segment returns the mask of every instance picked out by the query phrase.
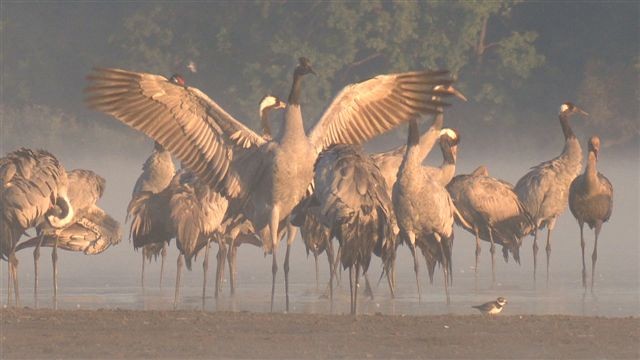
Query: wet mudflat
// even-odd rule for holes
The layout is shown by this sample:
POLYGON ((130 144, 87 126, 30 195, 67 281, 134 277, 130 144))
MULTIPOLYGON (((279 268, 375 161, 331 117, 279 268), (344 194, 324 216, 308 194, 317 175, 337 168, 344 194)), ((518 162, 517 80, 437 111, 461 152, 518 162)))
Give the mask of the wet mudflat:
POLYGON ((361 315, 357 316, 316 314, 273 314, 241 312, 93 310, 57 310, 5 309, 1 311, 1 359, 24 358, 636 358, 640 357, 640 318, 613 318, 552 315, 538 316, 522 315, 500 316, 491 318, 475 315, 402 316, 398 315, 361 315))

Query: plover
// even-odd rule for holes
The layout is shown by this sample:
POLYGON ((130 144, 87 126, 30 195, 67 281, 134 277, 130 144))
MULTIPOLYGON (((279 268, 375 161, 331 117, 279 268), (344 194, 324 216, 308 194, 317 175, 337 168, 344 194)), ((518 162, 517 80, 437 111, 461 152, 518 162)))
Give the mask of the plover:
POLYGON ((504 297, 499 297, 494 301, 488 302, 480 305, 472 306, 472 307, 477 309, 481 312, 486 315, 495 315, 500 313, 507 302, 507 301, 504 297))

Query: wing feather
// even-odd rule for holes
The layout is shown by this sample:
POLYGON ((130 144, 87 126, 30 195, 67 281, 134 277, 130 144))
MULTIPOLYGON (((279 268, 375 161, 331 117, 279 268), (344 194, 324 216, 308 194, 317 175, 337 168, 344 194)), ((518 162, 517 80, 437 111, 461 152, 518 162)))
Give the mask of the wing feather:
POLYGON ((237 177, 239 173, 234 171, 233 162, 234 152, 240 152, 244 149, 258 147, 266 142, 263 138, 235 119, 206 95, 196 88, 182 86, 169 81, 164 76, 133 72, 118 69, 96 68, 88 77, 89 85, 86 89, 87 96, 86 100, 90 107, 113 116, 122 122, 147 135, 157 141, 174 154, 201 179, 210 184, 217 190, 229 194, 240 194, 239 189, 228 189, 229 184, 239 184, 229 178, 237 177))
POLYGON ((338 94, 310 133, 311 140, 319 152, 333 144, 343 143, 360 144, 398 125, 422 115, 440 113, 439 108, 449 104, 432 99, 434 95, 445 96, 452 94, 433 89, 438 85, 449 85, 452 81, 446 77, 448 71, 416 71, 404 73, 378 76, 360 83, 353 84, 346 87, 338 94))

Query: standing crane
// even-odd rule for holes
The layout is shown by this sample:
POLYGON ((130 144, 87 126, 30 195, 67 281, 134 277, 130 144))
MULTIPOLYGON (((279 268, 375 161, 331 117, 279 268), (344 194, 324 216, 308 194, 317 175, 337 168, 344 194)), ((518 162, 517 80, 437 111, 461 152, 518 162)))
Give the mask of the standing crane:
POLYGON ((569 187, 574 178, 579 175, 582 165, 582 151, 578 140, 573 132, 569 123, 569 117, 575 114, 581 114, 587 116, 588 114, 570 102, 566 102, 561 105, 559 113, 559 119, 565 139, 565 143, 562 153, 554 159, 542 163, 534 167, 515 184, 515 192, 534 222, 533 233, 534 238, 533 245, 534 271, 534 283, 536 276, 538 244, 537 239, 538 230, 547 228, 546 252, 547 256, 547 284, 549 277, 549 261, 551 250, 551 241, 550 236, 557 219, 566 208, 568 203, 569 187))
MULTIPOLYGON (((226 196, 241 199, 242 209, 258 231, 269 228, 272 252, 272 280, 271 303, 272 310, 275 291, 275 279, 278 268, 276 258, 281 224, 289 224, 289 214, 303 197, 313 177, 313 165, 321 151, 336 143, 360 144, 419 115, 440 112, 436 109, 441 103, 431 99, 434 86, 451 84, 446 71, 420 71, 378 76, 363 82, 347 86, 335 99, 307 137, 304 128, 300 105, 303 76, 314 72, 308 59, 301 57, 293 75, 293 81, 284 115, 284 123, 279 135, 272 141, 267 141, 234 118, 198 89, 176 84, 161 76, 115 69, 96 69, 89 76, 88 103, 92 108, 114 116, 119 120, 146 134, 165 146, 202 180, 226 196)), ((288 256, 285 254, 285 290, 288 310, 288 256)), ((287 255, 291 248, 288 240, 287 255)))
MULTIPOLYGON (((131 219, 130 239, 133 239, 134 248, 142 247, 142 261, 141 284, 144 289, 144 282, 145 263, 161 254, 160 287, 162 287, 165 261, 169 242, 174 236, 172 229, 167 228, 166 217, 168 213, 157 208, 152 210, 147 206, 146 202, 165 206, 169 205, 167 201, 162 201, 160 193, 166 190, 175 175, 175 167, 170 153, 159 143, 155 141, 153 151, 142 167, 143 172, 136 181, 130 202, 127 209, 127 221, 131 219), (150 209, 147 215, 154 214, 158 216, 165 215, 160 220, 152 217, 138 218, 134 217, 134 212, 143 208, 150 209), (145 238, 152 232, 155 238, 145 238), (138 224, 134 232, 134 223, 138 224)), ((140 215, 143 213, 135 212, 140 215)))
POLYGON ((521 239, 528 234, 533 226, 529 215, 515 193, 512 185, 506 182, 489 176, 486 166, 480 166, 472 174, 455 176, 447 186, 449 192, 456 207, 469 226, 465 226, 457 217, 456 223, 474 235, 476 240, 475 263, 475 272, 477 277, 478 269, 478 261, 480 253, 480 239, 491 242, 490 252, 492 259, 492 282, 495 283, 495 244, 502 245, 503 255, 507 262, 509 250, 512 254, 514 259, 519 264, 519 248, 521 244, 521 239))
MULTIPOLYGON (((210 241, 214 236, 222 249, 225 245, 221 235, 217 233, 227 211, 228 205, 228 200, 198 180, 193 173, 183 170, 176 175, 179 179, 179 185, 169 199, 170 218, 176 230, 176 244, 179 251, 177 266, 174 308, 177 307, 179 296, 181 274, 183 263, 190 271, 193 257, 203 248, 205 248, 205 255, 203 265, 204 281, 203 279, 202 307, 204 308, 210 241)), ((218 258, 218 264, 217 275, 220 271, 220 258, 218 258)))
POLYGON ((611 215, 613 206, 613 187, 610 181, 602 174, 597 169, 597 163, 600 150, 600 140, 596 135, 589 139, 587 164, 584 173, 575 178, 570 186, 569 195, 569 206, 572 213, 577 220, 580 228, 580 234, 582 257, 582 284, 586 291, 586 267, 584 254, 585 246, 583 231, 584 222, 588 224, 590 229, 594 229, 595 235, 595 241, 592 256, 592 267, 591 290, 593 291, 597 253, 597 247, 599 234, 602 227, 603 223, 608 221, 611 215))
POLYGON ((10 304, 12 295, 12 286, 15 293, 15 305, 19 306, 19 291, 17 270, 18 262, 15 252, 19 240, 22 234, 28 229, 39 225, 46 221, 53 227, 57 229, 63 228, 71 222, 74 216, 74 211, 67 194, 67 174, 64 168, 52 154, 44 150, 34 150, 21 148, 0 159, 0 208, 2 219, 0 219, 0 258, 8 261, 8 304, 10 304))
POLYGON ((344 268, 349 268, 351 296, 351 314, 356 314, 357 306, 357 291, 359 284, 360 270, 365 275, 368 269, 371 257, 374 252, 383 259, 383 266, 391 289, 393 289, 390 273, 395 259, 395 240, 392 229, 393 221, 393 210, 384 179, 375 164, 368 155, 364 154, 361 148, 351 145, 338 144, 331 147, 321 153, 316 164, 314 182, 315 186, 314 197, 318 203, 318 214, 322 224, 329 228, 339 241, 341 248, 340 260, 344 268))
MULTIPOLYGON (((402 239, 410 246, 414 260, 414 268, 419 295, 421 298, 418 270, 418 263, 415 249, 417 244, 425 243, 425 247, 437 247, 438 251, 434 255, 436 260, 442 264, 445 291, 447 304, 451 303, 448 289, 449 279, 449 264, 451 260, 451 247, 453 239, 453 229, 454 215, 457 211, 448 193, 444 187, 430 176, 421 164, 432 148, 435 140, 428 141, 425 147, 421 146, 417 121, 412 119, 409 124, 407 147, 393 189, 393 204, 402 239)), ((431 137, 436 137, 440 132, 443 120, 437 116, 428 132, 431 137)))
MULTIPOLYGON (((435 168, 425 166, 421 167, 425 177, 432 178, 442 186, 446 186, 455 173, 455 165, 459 135, 455 130, 449 129, 442 130, 444 116, 442 112, 437 114, 432 125, 419 139, 418 146, 423 161, 437 140, 441 139, 440 145, 443 153, 443 162, 440 168, 435 168)), ((398 177, 400 167, 408 145, 403 145, 389 151, 371 155, 380 169, 389 189, 393 189, 398 177)), ((432 235, 427 235, 416 244, 407 243, 414 259, 414 270, 416 274, 416 283, 420 299, 421 295, 418 273, 419 269, 418 262, 415 252, 417 245, 426 259, 431 283, 433 279, 433 272, 435 268, 437 255, 439 251, 439 244, 432 235)), ((435 87, 432 100, 439 101, 439 93, 448 93, 466 101, 466 97, 451 85, 440 85, 435 87)), ((402 241, 409 239, 401 236, 402 241)), ((445 251, 449 245, 445 244, 445 251)), ((442 111, 443 107, 438 109, 442 111)))
POLYGON ((35 247, 34 254, 34 267, 35 271, 34 296, 36 307, 38 303, 38 277, 37 264, 39 257, 39 250, 40 246, 52 247, 54 305, 57 304, 57 248, 69 251, 82 252, 87 255, 94 255, 102 253, 112 245, 115 245, 121 241, 122 235, 119 223, 97 205, 97 201, 103 196, 106 184, 106 180, 91 170, 76 169, 67 173, 68 183, 68 195, 70 203, 74 210, 74 216, 70 223, 61 228, 55 228, 45 222, 41 223, 37 228, 38 235, 17 245, 16 251, 26 248, 35 247))

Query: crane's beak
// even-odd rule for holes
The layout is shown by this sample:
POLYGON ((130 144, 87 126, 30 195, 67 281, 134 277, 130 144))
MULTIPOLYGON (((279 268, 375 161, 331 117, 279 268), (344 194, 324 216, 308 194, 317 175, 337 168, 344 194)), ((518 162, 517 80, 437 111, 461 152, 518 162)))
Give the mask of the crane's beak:
POLYGON ((588 115, 590 114, 585 111, 581 109, 576 106, 575 108, 575 112, 576 111, 581 114, 585 116, 590 116, 588 115))
POLYGON ((455 96, 466 102, 467 101, 468 101, 467 99, 462 93, 452 86, 448 86, 450 87, 446 90, 448 90, 455 96))
POLYGON ((286 108, 286 102, 282 101, 278 101, 278 103, 276 105, 275 109, 281 109, 286 108))
POLYGON ((311 68, 310 67, 309 72, 315 76, 317 76, 316 72, 311 68))

